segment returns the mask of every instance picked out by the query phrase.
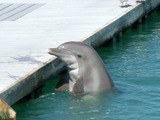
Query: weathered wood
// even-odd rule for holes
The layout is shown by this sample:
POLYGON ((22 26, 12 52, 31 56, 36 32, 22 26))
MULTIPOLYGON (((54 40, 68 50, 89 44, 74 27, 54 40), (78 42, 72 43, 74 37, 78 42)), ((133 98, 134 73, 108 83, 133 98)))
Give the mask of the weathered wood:
POLYGON ((16 112, 5 102, 1 99, 0 100, 0 120, 16 120, 16 112))

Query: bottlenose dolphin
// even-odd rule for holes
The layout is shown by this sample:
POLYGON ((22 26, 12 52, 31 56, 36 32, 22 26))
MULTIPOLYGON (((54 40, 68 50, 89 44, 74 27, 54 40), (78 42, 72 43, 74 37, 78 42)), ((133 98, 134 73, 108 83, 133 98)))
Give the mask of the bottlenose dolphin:
POLYGON ((48 51, 49 54, 54 55, 66 63, 69 75, 69 91, 72 93, 91 92, 93 92, 109 90, 114 87, 114 85, 106 69, 102 60, 94 49, 90 46, 84 43, 80 42, 67 42, 62 44, 57 48, 49 48, 48 51))

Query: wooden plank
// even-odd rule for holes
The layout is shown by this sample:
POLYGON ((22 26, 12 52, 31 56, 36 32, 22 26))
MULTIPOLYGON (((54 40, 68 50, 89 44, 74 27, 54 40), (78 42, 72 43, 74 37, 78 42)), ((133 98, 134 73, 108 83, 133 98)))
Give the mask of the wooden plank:
POLYGON ((24 5, 21 4, 17 4, 13 5, 15 4, 10 4, 10 5, 6 7, 0 11, 0 17, 2 17, 6 15, 7 14, 8 14, 13 11, 17 9, 22 6, 24 5))
POLYGON ((1 99, 0 100, 0 120, 16 120, 16 113, 6 102, 1 99))
POLYGON ((40 7, 41 6, 43 5, 41 4, 1 4, 0 7, 0 21, 12 21, 16 20, 25 15, 40 7))
POLYGON ((5 19, 5 21, 14 21, 29 13, 38 8, 42 6, 44 4, 33 4, 31 5, 27 8, 23 9, 20 11, 19 11, 16 13, 12 15, 5 19))
POLYGON ((2 4, 4 3, 0 4, 0 12, 8 7, 12 5, 13 4, 2 4))

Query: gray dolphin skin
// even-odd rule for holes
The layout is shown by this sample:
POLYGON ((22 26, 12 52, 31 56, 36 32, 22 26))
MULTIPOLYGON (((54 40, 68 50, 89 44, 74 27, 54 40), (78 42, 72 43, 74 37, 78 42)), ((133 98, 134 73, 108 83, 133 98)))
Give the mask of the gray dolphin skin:
POLYGON ((84 43, 80 42, 67 42, 62 44, 57 48, 49 48, 48 51, 49 54, 54 55, 66 63, 69 75, 69 91, 72 93, 91 92, 104 91, 112 89, 114 86, 114 85, 106 69, 102 60, 94 49, 90 46, 84 43))

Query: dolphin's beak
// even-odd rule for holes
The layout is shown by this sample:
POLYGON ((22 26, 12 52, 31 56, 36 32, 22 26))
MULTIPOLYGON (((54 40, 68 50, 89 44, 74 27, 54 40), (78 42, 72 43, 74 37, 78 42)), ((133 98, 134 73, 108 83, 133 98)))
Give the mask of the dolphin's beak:
POLYGON ((58 54, 58 49, 56 48, 49 48, 47 51, 48 53, 52 55, 56 55, 57 52, 58 54))
POLYGON ((60 57, 65 55, 65 51, 61 50, 57 48, 50 48, 49 47, 48 52, 50 55, 55 55, 56 57, 60 57))

